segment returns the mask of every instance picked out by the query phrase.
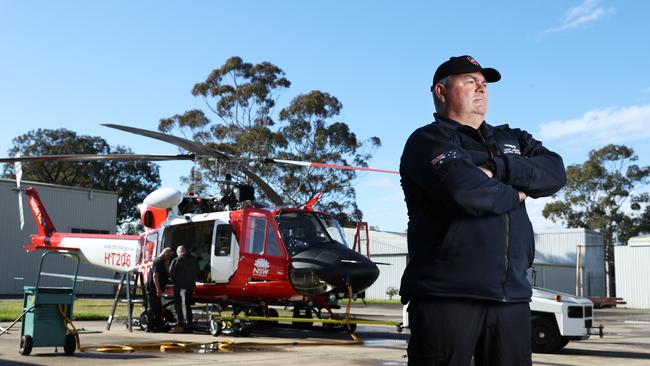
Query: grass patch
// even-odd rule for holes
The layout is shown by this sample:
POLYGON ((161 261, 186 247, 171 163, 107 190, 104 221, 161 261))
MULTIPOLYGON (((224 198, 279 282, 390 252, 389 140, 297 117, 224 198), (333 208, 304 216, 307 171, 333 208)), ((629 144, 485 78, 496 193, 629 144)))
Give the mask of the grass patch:
MULTIPOLYGON (((73 315, 73 320, 107 320, 111 312, 113 301, 112 299, 77 299, 74 304, 73 315)), ((23 299, 19 300, 0 300, 0 321, 5 322, 13 321, 21 315, 23 311, 23 299)), ((127 307, 126 303, 119 303, 115 314, 116 318, 126 318, 127 314, 127 307)), ((139 316, 141 309, 139 305, 134 305, 133 317, 139 316)))
POLYGON ((23 311, 22 306, 24 301, 20 300, 2 300, 0 303, 0 321, 6 322, 13 321, 21 315, 23 311))
MULTIPOLYGON (((113 299, 87 299, 84 298, 75 300, 73 314, 73 320, 107 320, 111 312, 113 303, 113 299)), ((17 300, 0 300, 0 322, 8 322, 13 321, 21 315, 23 311, 23 299, 17 300)), ((367 304, 392 304, 399 305, 400 301, 396 299, 395 300, 373 299, 366 299, 367 304)), ((127 308, 126 303, 119 303, 116 310, 116 318, 127 318, 127 308)), ((139 305, 134 305, 133 317, 138 317, 142 309, 139 305)), ((347 299, 340 299, 339 304, 344 310, 347 303, 347 299)), ((360 299, 353 302, 353 306, 364 305, 360 299)), ((292 317, 292 313, 288 311, 282 312, 282 316, 292 317)))

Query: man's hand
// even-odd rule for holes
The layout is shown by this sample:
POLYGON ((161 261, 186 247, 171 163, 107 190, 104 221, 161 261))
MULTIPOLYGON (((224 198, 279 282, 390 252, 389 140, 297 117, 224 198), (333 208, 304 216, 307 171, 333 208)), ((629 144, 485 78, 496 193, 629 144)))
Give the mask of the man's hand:
POLYGON ((524 192, 520 191, 518 191, 519 197, 519 201, 522 202, 527 198, 527 196, 524 192))
POLYGON ((163 293, 159 288, 156 292, 157 297, 162 298, 163 294, 163 293))
POLYGON ((483 165, 477 167, 482 171, 490 178, 494 177, 492 172, 487 166, 483 165))

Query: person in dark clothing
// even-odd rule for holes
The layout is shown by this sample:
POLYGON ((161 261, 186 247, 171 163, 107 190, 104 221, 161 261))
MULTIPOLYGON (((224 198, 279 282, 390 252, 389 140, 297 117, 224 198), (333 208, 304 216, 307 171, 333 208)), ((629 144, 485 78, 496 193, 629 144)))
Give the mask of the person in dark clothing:
POLYGON ((200 271, 197 260, 188 252, 184 246, 180 245, 177 249, 177 257, 171 262, 170 269, 170 276, 174 285, 174 303, 178 321, 177 326, 169 332, 191 332, 193 319, 191 310, 192 300, 192 294, 200 271))
POLYGON ((147 332, 160 332, 163 326, 162 313, 162 297, 164 293, 166 285, 170 282, 166 264, 171 258, 173 254, 172 248, 164 248, 158 256, 158 257, 154 259, 152 266, 149 270, 146 287, 149 309, 149 314, 147 328, 147 332))
POLYGON ((407 140, 401 159, 400 175, 409 217, 407 237, 408 241, 409 261, 402 278, 400 293, 403 303, 409 303, 408 309, 411 334, 408 346, 409 365, 469 365, 473 355, 476 366, 492 365, 509 366, 531 365, 530 299, 533 294, 525 273, 532 264, 535 253, 532 226, 526 211, 525 199, 549 196, 561 189, 566 182, 566 174, 561 157, 546 148, 525 131, 504 125, 493 126, 484 121, 488 103, 487 83, 499 81, 501 74, 493 68, 483 68, 470 56, 452 57, 437 68, 431 89, 436 109, 434 122, 418 129, 407 140))

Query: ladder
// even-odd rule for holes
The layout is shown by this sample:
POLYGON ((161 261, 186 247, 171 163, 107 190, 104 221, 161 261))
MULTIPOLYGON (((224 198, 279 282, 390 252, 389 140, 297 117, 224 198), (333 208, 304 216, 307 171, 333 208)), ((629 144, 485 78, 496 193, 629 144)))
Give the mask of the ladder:
POLYGON ((147 312, 148 308, 147 294, 144 285, 144 278, 143 273, 135 270, 124 272, 123 271, 120 282, 117 287, 115 295, 114 302, 112 306, 111 315, 108 317, 106 330, 109 330, 115 317, 115 313, 118 302, 127 303, 127 325, 129 332, 132 332, 133 318, 133 306, 137 303, 143 305, 147 312), (137 291, 139 287, 141 290, 141 298, 137 299, 137 291))
POLYGON ((357 222, 356 226, 356 230, 354 238, 353 250, 363 255, 363 247, 362 243, 365 243, 365 250, 366 248, 365 256, 370 259, 371 256, 370 251, 370 242, 369 235, 368 226, 367 222, 357 222))

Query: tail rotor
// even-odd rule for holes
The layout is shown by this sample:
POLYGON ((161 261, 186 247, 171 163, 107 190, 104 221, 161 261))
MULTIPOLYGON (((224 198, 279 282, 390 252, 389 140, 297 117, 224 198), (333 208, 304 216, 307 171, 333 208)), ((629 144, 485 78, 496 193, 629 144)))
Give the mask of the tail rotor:
MULTIPOLYGON (((24 225, 24 214, 22 198, 21 182, 22 176, 22 166, 19 160, 14 163, 15 166, 16 184, 18 195, 18 204, 19 214, 20 228, 22 232, 24 225)), ((21 157, 17 153, 16 158, 21 157)))

